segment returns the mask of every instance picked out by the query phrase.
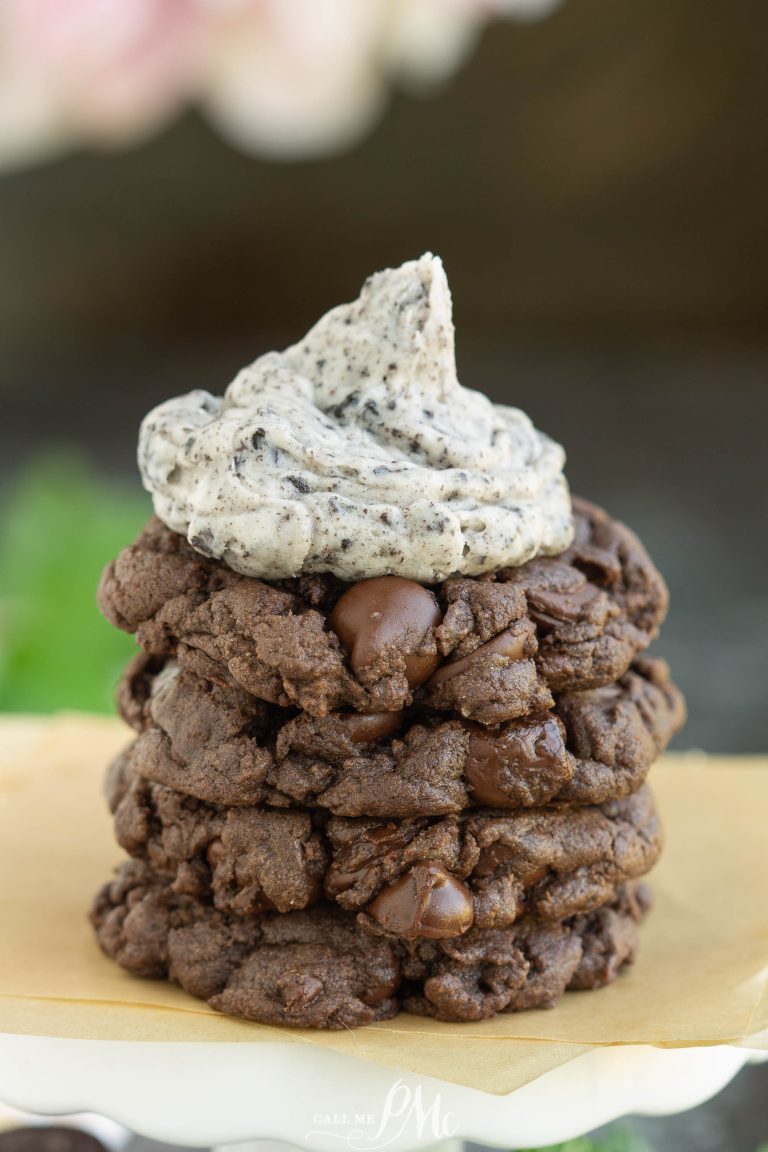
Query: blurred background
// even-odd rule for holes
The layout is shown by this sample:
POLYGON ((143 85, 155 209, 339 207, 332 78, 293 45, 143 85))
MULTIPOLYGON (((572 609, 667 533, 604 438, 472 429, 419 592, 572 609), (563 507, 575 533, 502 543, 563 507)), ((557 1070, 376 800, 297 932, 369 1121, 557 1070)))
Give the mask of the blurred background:
POLYGON ((367 274, 432 249, 443 256, 453 290, 461 380, 525 411, 568 448, 571 485, 635 526, 672 585, 673 609, 656 650, 669 659, 689 699, 691 719, 677 746, 749 753, 768 749, 768 617, 765 444, 768 427, 768 247, 765 42, 768 8, 757 1, 563 0, 143 0, 0 0, 0 710, 111 709, 111 687, 133 643, 98 619, 93 592, 101 565, 133 536, 149 510, 133 463, 138 421, 159 400, 197 386, 220 392, 244 362, 298 338, 329 306, 354 297, 367 274))

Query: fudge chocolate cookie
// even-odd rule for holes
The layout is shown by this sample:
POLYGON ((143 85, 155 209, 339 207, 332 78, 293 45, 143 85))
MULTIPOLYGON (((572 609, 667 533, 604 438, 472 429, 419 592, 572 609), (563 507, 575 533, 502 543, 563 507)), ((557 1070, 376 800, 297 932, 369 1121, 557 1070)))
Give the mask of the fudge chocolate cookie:
POLYGON ((272 708, 239 689, 221 687, 170 664, 162 669, 162 658, 138 656, 124 676, 118 694, 122 715, 143 735, 126 754, 138 774, 214 804, 319 807, 343 816, 367 815, 400 818, 456 813, 474 804, 513 809, 557 802, 589 804, 625 796, 640 787, 650 766, 685 719, 683 701, 662 661, 639 660, 615 685, 559 696, 553 710, 489 728, 424 709, 382 714, 332 713, 320 719, 303 714, 284 721, 285 710, 272 708))
POLYGON ((636 953, 636 926, 646 906, 645 898, 632 886, 618 889, 604 909, 590 915, 575 917, 563 924, 544 923, 527 916, 512 928, 485 931, 474 929, 459 940, 396 942, 363 932, 349 915, 325 905, 292 914, 234 917, 173 891, 143 863, 128 862, 98 896, 91 914, 100 947, 126 970, 138 976, 169 979, 226 1014, 264 1023, 335 1029, 354 1027, 393 1017, 400 1010, 455 1021, 478 1020, 500 1012, 552 1005, 567 988, 595 988, 611 981, 636 953))
POLYGON ((400 1008, 394 996, 400 981, 400 956, 388 940, 367 935, 344 912, 326 907, 305 913, 252 916, 223 915, 210 905, 174 891, 144 863, 134 860, 123 865, 114 880, 102 889, 93 906, 92 919, 101 949, 133 975, 151 978, 167 978, 228 1014, 266 1023, 337 1029, 356 1027, 395 1015, 400 1008))
POLYGON ((108 798, 115 816, 116 841, 130 854, 148 859, 159 871, 172 874, 175 890, 195 895, 207 894, 213 888, 218 905, 237 913, 254 913, 268 908, 284 912, 309 905, 321 898, 323 879, 331 859, 323 832, 314 828, 311 813, 296 811, 276 811, 257 808, 216 809, 172 789, 149 783, 133 775, 125 758, 115 761, 108 777, 108 798))
MULTIPOLYGON (((575 497, 573 501, 575 536, 570 548, 558 556, 538 559, 491 574, 492 588, 523 591, 526 604, 526 619, 535 626, 537 643, 536 664, 540 675, 553 692, 581 690, 609 684, 621 676, 636 655, 644 650, 657 634, 669 606, 666 585, 636 535, 593 504, 575 497)), ((471 655, 470 667, 477 663, 477 615, 472 606, 472 581, 460 579, 445 581, 444 596, 448 606, 442 624, 436 631, 441 654, 451 654, 452 662, 439 668, 430 681, 428 695, 433 706, 451 708, 484 721, 475 709, 485 707, 484 701, 475 702, 475 689, 467 665, 462 663, 457 674, 456 659, 471 655)))
POLYGON ((275 712, 284 717, 284 711, 271 709, 262 701, 237 688, 226 688, 179 668, 175 661, 165 664, 164 658, 139 655, 130 663, 118 687, 117 700, 122 717, 142 736, 124 754, 142 775, 213 803, 251 805, 264 801, 266 779, 274 764, 273 746, 277 725, 275 712))
POLYGON ((625 966, 634 962, 638 947, 638 925, 649 905, 649 895, 643 887, 629 885, 615 891, 611 903, 597 911, 559 923, 541 922, 527 916, 512 928, 484 931, 476 928, 458 940, 412 944, 402 964, 402 1006, 405 1011, 446 1021, 467 1021, 487 1018, 497 1013, 554 1007, 565 990, 593 990, 611 983, 625 966))
POLYGON ((419 700, 484 724, 496 724, 551 707, 551 691, 577 690, 608 684, 625 672, 634 656, 652 641, 668 605, 665 586, 642 545, 630 531, 590 504, 575 501, 575 543, 559 556, 539 559, 478 578, 452 578, 430 588, 392 575, 349 585, 326 573, 269 583, 239 574, 194 550, 185 539, 153 518, 133 545, 122 552, 103 573, 99 595, 102 611, 114 625, 135 634, 143 649, 154 655, 175 655, 182 666, 222 685, 238 685, 254 696, 280 706, 295 706, 319 718, 340 707, 368 713, 397 712, 419 700))
POLYGON ((331 818, 325 830, 333 858, 325 878, 325 894, 348 910, 360 910, 359 921, 367 930, 408 940, 457 937, 474 925, 478 930, 506 927, 525 914, 556 922, 607 903, 615 887, 646 874, 656 862, 662 849, 662 833, 650 792, 644 788, 634 796, 599 807, 540 809, 503 814, 483 810, 432 821, 421 819, 385 823, 364 819, 331 818))
POLYGON ((478 808, 463 815, 433 819, 422 817, 396 822, 333 817, 320 828, 306 811, 275 811, 258 807, 215 807, 137 776, 126 760, 118 760, 109 777, 109 792, 118 843, 132 855, 149 861, 178 891, 213 902, 222 911, 245 914, 273 908, 283 911, 310 906, 324 894, 347 910, 361 912, 361 923, 370 930, 405 938, 460 935, 474 923, 484 928, 510 924, 526 910, 553 921, 602 905, 616 885, 646 873, 656 861, 661 847, 661 831, 648 789, 603 807, 536 809, 506 815, 478 808))

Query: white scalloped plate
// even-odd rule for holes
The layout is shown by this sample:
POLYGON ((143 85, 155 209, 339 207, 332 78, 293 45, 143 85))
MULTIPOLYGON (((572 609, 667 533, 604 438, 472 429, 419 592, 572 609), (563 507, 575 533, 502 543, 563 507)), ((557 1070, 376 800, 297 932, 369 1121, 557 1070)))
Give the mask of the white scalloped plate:
POLYGON ((0 1034, 0 1100, 29 1111, 50 1114, 90 1111, 104 1115, 149 1138, 193 1146, 224 1145, 256 1140, 281 1141, 319 1152, 378 1152, 408 1152, 450 1140, 464 1139, 505 1148, 544 1145, 568 1139, 628 1113, 668 1114, 689 1109, 719 1092, 756 1053, 726 1046, 672 1049, 631 1046, 594 1049, 507 1096, 497 1096, 372 1064, 338 1052, 303 1046, 86 1041, 0 1034))

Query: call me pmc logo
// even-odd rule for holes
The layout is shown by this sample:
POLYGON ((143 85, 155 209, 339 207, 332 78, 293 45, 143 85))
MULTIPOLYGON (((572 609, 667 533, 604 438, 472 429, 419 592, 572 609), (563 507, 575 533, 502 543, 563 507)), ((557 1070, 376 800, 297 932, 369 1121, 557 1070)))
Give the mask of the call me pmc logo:
POLYGON ((429 1104, 425 1104, 421 1085, 411 1088, 401 1080, 397 1080, 388 1092, 381 1113, 333 1114, 316 1113, 312 1118, 315 1128, 305 1133, 305 1141, 321 1135, 336 1138, 353 1152, 376 1152, 392 1145, 407 1133, 410 1139, 428 1137, 432 1143, 449 1139, 457 1134, 458 1124, 452 1112, 442 1112, 442 1095, 437 1094, 429 1104))

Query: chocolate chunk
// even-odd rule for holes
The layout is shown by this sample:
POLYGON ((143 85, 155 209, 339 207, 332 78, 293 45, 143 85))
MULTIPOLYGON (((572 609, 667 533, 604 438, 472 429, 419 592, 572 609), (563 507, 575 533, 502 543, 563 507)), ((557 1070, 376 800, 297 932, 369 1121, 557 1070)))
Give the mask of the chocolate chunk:
POLYGON ((370 676, 393 649, 404 658, 406 680, 412 689, 427 681, 440 662, 433 633, 442 620, 442 613, 434 595, 420 584, 397 576, 384 576, 355 583, 339 599, 329 616, 329 624, 349 654, 353 672, 364 677, 370 676))
POLYGON ((297 972, 289 974, 280 987, 280 991, 287 1010, 292 1015, 305 1011, 322 992, 323 988, 322 981, 310 974, 297 972))

